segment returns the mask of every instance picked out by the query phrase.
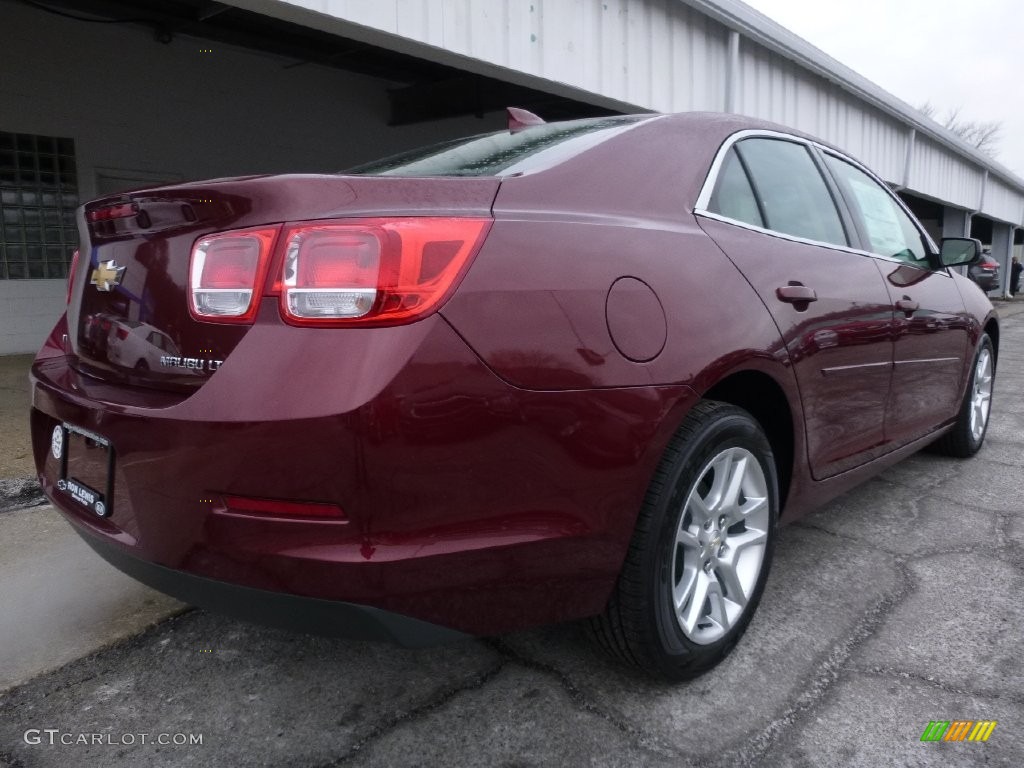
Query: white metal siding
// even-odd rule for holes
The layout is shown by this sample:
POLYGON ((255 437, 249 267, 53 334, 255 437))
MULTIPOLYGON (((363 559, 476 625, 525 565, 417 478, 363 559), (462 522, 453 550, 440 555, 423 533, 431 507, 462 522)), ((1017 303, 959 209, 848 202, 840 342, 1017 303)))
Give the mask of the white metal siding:
MULTIPOLYGON (((401 50, 467 69, 603 104, 663 112, 725 109, 728 73, 728 12, 721 23, 695 7, 717 6, 735 15, 751 9, 723 0, 399 0, 234 0, 234 4, 280 15, 362 39, 389 40, 401 50), (317 18, 296 9, 308 9, 327 15, 317 18)), ((864 80, 835 62, 835 79, 827 77, 830 68, 808 64, 795 53, 791 59, 772 43, 761 44, 752 37, 786 36, 784 29, 762 33, 749 28, 741 39, 735 86, 737 111, 800 129, 836 145, 865 162, 888 181, 955 206, 976 210, 981 198, 982 161, 961 154, 918 130, 908 178, 904 178, 911 125, 897 108, 888 109, 879 97, 863 96, 864 80)), ((982 214, 1020 224, 1024 219, 1024 189, 998 180, 999 174, 993 172, 982 214)), ((799 39, 796 46, 831 61, 799 39)))
POLYGON ((1018 191, 1007 185, 997 178, 990 175, 986 188, 983 212, 992 217, 1004 221, 1016 223, 1024 222, 1024 197, 1018 191))
POLYGON ((723 110, 728 39, 725 27, 675 0, 289 0, 290 4, 476 60, 640 107, 660 111, 723 110))
POLYGON ((839 147, 864 162, 888 181, 901 184, 909 132, 896 121, 873 107, 859 103, 857 99, 837 86, 756 44, 742 41, 740 51, 740 80, 737 84, 739 97, 738 111, 743 114, 770 120, 804 131, 839 147))
POLYGON ((938 144, 929 138, 919 135, 916 141, 910 170, 908 187, 932 197, 969 210, 976 210, 981 198, 983 171, 977 166, 938 144))

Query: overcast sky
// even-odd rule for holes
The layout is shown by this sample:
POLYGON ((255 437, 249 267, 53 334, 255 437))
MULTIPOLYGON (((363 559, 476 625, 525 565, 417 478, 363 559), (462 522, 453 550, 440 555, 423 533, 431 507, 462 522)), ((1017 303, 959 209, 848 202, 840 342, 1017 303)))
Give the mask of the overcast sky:
POLYGON ((1019 0, 973 0, 969 3, 944 3, 933 0, 744 0, 745 2, 915 108, 928 101, 939 108, 941 117, 951 108, 960 108, 963 119, 982 121, 1002 121, 1003 128, 995 159, 1024 178, 1024 48, 1024 4, 1019 0))

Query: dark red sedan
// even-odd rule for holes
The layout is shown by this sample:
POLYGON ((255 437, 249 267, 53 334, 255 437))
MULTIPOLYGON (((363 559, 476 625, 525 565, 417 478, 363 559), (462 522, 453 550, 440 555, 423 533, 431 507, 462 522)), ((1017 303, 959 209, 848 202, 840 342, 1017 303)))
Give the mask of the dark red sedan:
POLYGON ((33 365, 32 429, 38 474, 47 495, 97 553, 140 580, 194 604, 289 626, 416 645, 585 617, 606 649, 658 675, 684 679, 710 667, 728 652, 751 618, 765 583, 777 528, 929 443, 962 458, 976 453, 985 437, 999 337, 997 315, 978 287, 949 268, 978 258, 977 240, 945 240, 938 248, 886 185, 843 152, 779 126, 715 114, 617 116, 551 125, 515 120, 509 130, 419 150, 338 175, 256 176, 177 185, 103 198, 78 211, 83 254, 70 280, 68 309, 33 365), (153 328, 169 342, 143 366, 113 358, 91 333, 96 320, 153 328))

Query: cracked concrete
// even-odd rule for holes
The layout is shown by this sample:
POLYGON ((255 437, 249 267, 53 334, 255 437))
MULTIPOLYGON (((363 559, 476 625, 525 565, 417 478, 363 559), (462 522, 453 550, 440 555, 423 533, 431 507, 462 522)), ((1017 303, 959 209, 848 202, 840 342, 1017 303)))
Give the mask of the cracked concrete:
POLYGON ((653 749, 646 749, 631 740, 619 727, 573 701, 564 688, 552 685, 550 676, 533 668, 523 668, 511 663, 485 687, 470 691, 426 717, 403 723, 361 753, 350 764, 354 766, 393 766, 444 765, 452 762, 451 745, 453 737, 459 741, 464 760, 456 760, 460 764, 519 766, 540 765, 579 765, 581 756, 587 756, 584 764, 595 766, 635 766, 660 765, 679 756, 653 749), (556 720, 552 721, 552 713, 559 713, 556 720))
POLYGON ((470 642, 427 651, 399 652, 389 646, 312 637, 232 622, 195 611, 126 642, 82 660, 13 691, 0 699, 0 744, 26 765, 259 765, 264 766, 330 764, 408 720, 421 719, 458 693, 483 685, 500 667, 503 658, 481 643, 470 642), (205 735, 203 747, 101 746, 25 746, 22 737, 27 728, 60 728, 77 732, 156 733, 199 732, 205 735))
POLYGON ((896 764, 906 768, 922 766, 964 767, 981 765, 1019 768, 1024 750, 1024 718, 1009 709, 1004 701, 957 690, 950 690, 898 674, 847 670, 837 682, 827 701, 809 717, 785 734, 775 749, 765 757, 765 763, 778 768, 873 768, 896 764), (993 719, 999 721, 988 743, 921 743, 920 738, 928 722, 936 719, 993 719), (893 753, 893 744, 901 745, 897 752, 893 753))
POLYGON ((1022 301, 1004 324, 996 397, 988 443, 971 462, 918 454, 782 532, 764 600, 743 641, 722 665, 689 684, 671 686, 646 679, 607 660, 584 641, 576 625, 557 626, 421 651, 295 635, 193 611, 33 680, 0 696, 0 766, 127 765, 379 766, 468 765, 919 766, 1024 765, 1024 664, 1019 662, 1024 620, 1024 396, 1024 307, 1022 301), (24 730, 50 727, 76 733, 199 732, 205 736, 201 747, 27 745, 24 730), (992 719, 1000 723, 985 744, 920 742, 929 720, 992 719))
POLYGON ((932 679, 961 689, 1014 697, 1018 705, 1024 704, 1024 665, 1020 660, 1020 643, 1024 636, 1024 613, 1019 609, 1024 591, 1024 574, 986 550, 917 557, 907 564, 913 586, 912 592, 892 613, 865 646, 858 660, 866 664, 898 669, 926 679, 932 679))
POLYGON ((638 685, 634 672, 603 660, 596 650, 581 651, 579 639, 566 634, 523 633, 506 639, 522 655, 541 660, 565 674, 587 699, 603 703, 618 717, 634 723, 645 723, 654 738, 695 759, 710 762, 724 749, 740 752, 750 733, 768 728, 777 713, 799 698, 844 637, 851 633, 863 615, 898 587, 898 571, 884 556, 856 543, 839 540, 822 532, 791 527, 781 535, 772 572, 762 603, 743 640, 724 664, 684 688, 660 685, 638 685), (737 691, 757 691, 757 697, 737 696, 737 691), (716 733, 710 742, 707 733, 716 733))

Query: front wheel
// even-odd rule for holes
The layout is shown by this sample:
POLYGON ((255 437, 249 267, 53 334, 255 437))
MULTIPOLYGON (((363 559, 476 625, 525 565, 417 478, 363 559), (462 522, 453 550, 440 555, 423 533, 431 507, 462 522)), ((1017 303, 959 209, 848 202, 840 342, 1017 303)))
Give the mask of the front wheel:
POLYGON ((761 427, 746 411, 725 403, 704 400, 693 409, 669 445, 648 491, 620 577, 604 614, 590 621, 593 636, 605 650, 658 676, 681 681, 703 673, 726 656, 744 632, 760 599, 772 557, 779 502, 778 485, 773 452, 761 427))
POLYGON ((993 346, 988 334, 982 334, 977 349, 970 379, 956 421, 951 429, 932 445, 938 453, 960 458, 966 458, 975 454, 983 443, 989 421, 995 373, 995 359, 993 346))

